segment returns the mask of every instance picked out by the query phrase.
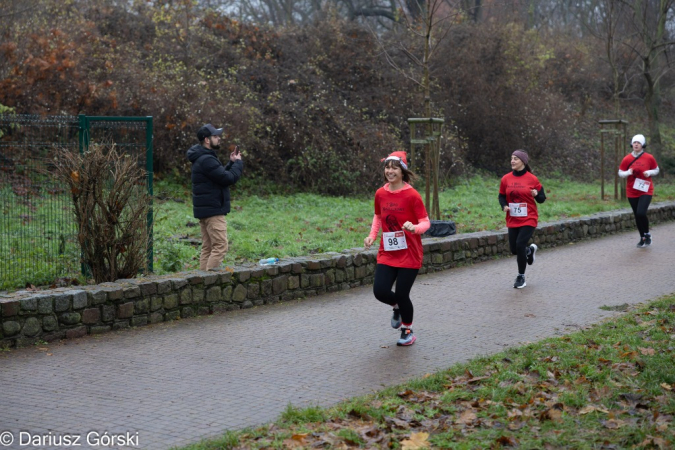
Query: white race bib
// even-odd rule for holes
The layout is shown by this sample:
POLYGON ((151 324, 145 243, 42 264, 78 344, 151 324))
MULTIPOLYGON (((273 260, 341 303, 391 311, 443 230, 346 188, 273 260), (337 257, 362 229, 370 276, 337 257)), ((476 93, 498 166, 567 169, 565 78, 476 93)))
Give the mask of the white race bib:
POLYGON ((406 237, 404 231, 397 231, 393 232, 383 232, 383 243, 385 251, 393 251, 407 249, 406 237))
POLYGON ((636 177, 635 180, 633 187, 635 189, 644 192, 648 192, 651 183, 650 182, 636 177))
POLYGON ((509 203, 510 215, 513 217, 527 217, 528 215, 527 207, 527 203, 509 203))

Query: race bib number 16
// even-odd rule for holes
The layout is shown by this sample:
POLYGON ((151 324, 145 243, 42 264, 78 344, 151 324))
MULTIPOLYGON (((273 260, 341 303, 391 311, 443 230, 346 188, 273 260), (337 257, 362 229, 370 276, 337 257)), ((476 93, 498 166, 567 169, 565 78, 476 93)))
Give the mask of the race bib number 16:
POLYGON ((405 234, 403 231, 397 231, 393 232, 387 232, 383 233, 383 242, 385 251, 391 251, 407 249, 407 246, 405 234))

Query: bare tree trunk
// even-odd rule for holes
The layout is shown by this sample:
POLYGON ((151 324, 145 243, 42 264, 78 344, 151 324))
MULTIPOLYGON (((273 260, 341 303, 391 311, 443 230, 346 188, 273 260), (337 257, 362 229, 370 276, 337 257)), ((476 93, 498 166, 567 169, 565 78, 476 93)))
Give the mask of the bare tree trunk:
POLYGON ((475 23, 479 23, 481 19, 482 5, 482 0, 461 0, 461 6, 462 8, 471 20, 471 21, 475 23))
POLYGON ((661 155, 662 145, 660 130, 660 121, 659 112, 661 100, 660 89, 659 84, 652 77, 646 61, 644 75, 647 82, 647 88, 644 100, 644 104, 648 115, 649 133, 650 139, 649 143, 650 147, 650 151, 658 161, 661 155))
POLYGON ((635 16, 635 23, 641 36, 642 43, 644 47, 641 57, 643 65, 643 75, 646 83, 647 91, 644 99, 644 103, 648 117, 651 151, 658 160, 662 152, 662 144, 660 130, 660 122, 659 111, 661 103, 660 80, 668 68, 661 67, 661 60, 664 56, 667 49, 675 45, 675 41, 666 41, 667 33, 666 24, 669 12, 673 7, 673 0, 659 0, 653 4, 657 8, 652 11, 652 15, 649 14, 649 2, 635 1, 633 5, 635 16))
MULTIPOLYGON (((423 70, 423 76, 422 80, 424 99, 424 109, 426 118, 431 118, 430 89, 429 64, 431 31, 431 17, 427 17, 426 26, 426 31, 424 45, 423 70)), ((432 172, 431 165, 433 144, 429 141, 426 145, 425 166, 425 176, 426 180, 425 187, 425 204, 430 213, 431 208, 430 197, 430 191, 432 179, 432 172)), ((426 136, 430 137, 432 133, 432 127, 431 123, 426 123, 426 136)), ((430 11, 431 7, 426 9, 430 11)))

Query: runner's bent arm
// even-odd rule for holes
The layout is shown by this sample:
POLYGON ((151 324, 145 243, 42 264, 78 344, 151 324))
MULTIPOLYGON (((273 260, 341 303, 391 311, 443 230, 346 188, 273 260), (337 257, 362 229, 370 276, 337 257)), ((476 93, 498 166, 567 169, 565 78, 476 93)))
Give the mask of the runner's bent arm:
POLYGON ((508 204, 506 199, 506 195, 500 193, 498 199, 502 210, 503 210, 508 207, 508 204))
POLYGON ((380 229, 381 229, 381 219, 379 215, 375 214, 373 217, 372 225, 371 226, 371 230, 368 237, 374 240, 377 239, 378 234, 380 229))
POLYGON ((660 171, 659 167, 658 166, 655 169, 644 171, 643 174, 645 177, 650 177, 658 175, 660 171))
POLYGON ((537 203, 543 203, 546 199, 545 191, 544 190, 543 185, 538 191, 537 195, 534 197, 537 203))
POLYGON ((428 216, 427 217, 420 219, 418 224, 416 225, 415 226, 414 233, 417 234, 423 234, 429 229, 431 225, 428 216))

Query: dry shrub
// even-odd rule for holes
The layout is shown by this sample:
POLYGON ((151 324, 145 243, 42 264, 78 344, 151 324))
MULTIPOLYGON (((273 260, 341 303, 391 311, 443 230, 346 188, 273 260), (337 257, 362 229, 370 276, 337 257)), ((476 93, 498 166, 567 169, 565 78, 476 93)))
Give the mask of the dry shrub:
MULTIPOLYGON (((383 62, 370 31, 337 19, 306 28, 272 29, 243 24, 216 13, 190 10, 178 5, 165 5, 160 13, 152 5, 137 3, 133 12, 108 2, 94 1, 84 8, 65 14, 56 9, 51 32, 39 37, 17 23, 8 30, 7 43, 0 48, 0 103, 16 107, 18 112, 45 114, 60 113, 111 116, 154 116, 154 151, 155 173, 172 172, 178 178, 189 179, 190 166, 184 152, 196 142, 195 131, 206 121, 225 128, 225 144, 221 155, 225 160, 232 144, 239 144, 244 154, 247 179, 261 178, 295 189, 340 195, 369 191, 380 183, 379 159, 402 146, 408 115, 416 115, 410 103, 418 94, 383 62), (29 49, 28 59, 41 66, 41 77, 30 77, 20 51, 21 47, 29 49)), ((47 19, 38 11, 29 21, 42 24, 47 19)), ((52 0, 39 0, 54 7, 52 0)))
POLYGON ((147 223, 147 216, 151 201, 147 193, 145 172, 134 157, 118 152, 114 144, 92 144, 84 155, 58 148, 54 166, 55 173, 59 180, 70 188, 78 229, 78 239, 82 253, 82 260, 97 283, 135 277, 139 272, 147 269, 149 235, 147 223))
MULTIPOLYGON (((17 113, 52 114, 85 114, 97 116, 153 116, 155 173, 189 180, 190 166, 184 152, 196 142, 195 131, 206 121, 225 128, 225 144, 219 156, 225 160, 234 143, 243 150, 247 180, 268 180, 285 189, 341 195, 369 192, 381 183, 380 159, 391 151, 409 147, 407 117, 423 117, 422 95, 417 87, 387 64, 372 33, 360 24, 333 17, 304 28, 271 28, 238 22, 217 12, 201 10, 189 2, 133 2, 133 6, 105 0, 95 0, 67 7, 54 0, 39 0, 40 7, 0 29, 0 103, 15 108, 17 113)), ((531 152, 534 164, 574 175, 592 175, 598 159, 587 151, 597 136, 597 117, 591 117, 593 101, 600 106, 607 96, 606 74, 597 60, 598 50, 588 42, 551 36, 516 24, 499 21, 479 24, 455 23, 432 60, 432 103, 437 115, 446 119, 441 165, 443 177, 454 177, 475 167, 500 174, 507 170, 510 152, 519 147, 531 152), (571 130, 582 128, 582 140, 571 130)), ((400 66, 408 64, 400 42, 420 56, 410 37, 393 31, 380 36, 400 66)))
POLYGON ((444 87, 443 101, 447 107, 446 117, 455 124, 459 136, 471 150, 465 156, 472 166, 498 174, 509 170, 508 162, 512 151, 518 148, 526 149, 538 167, 545 163, 551 169, 565 167, 569 161, 565 151, 574 121, 571 109, 555 86, 549 84, 547 64, 555 51, 533 33, 524 33, 515 25, 503 27, 485 25, 481 27, 468 25, 455 27, 442 48, 441 59, 445 62, 444 70, 438 72, 437 83, 444 87))

